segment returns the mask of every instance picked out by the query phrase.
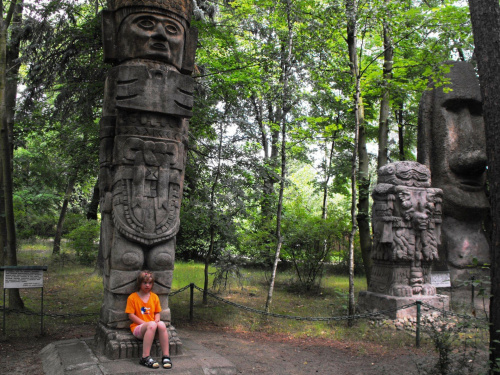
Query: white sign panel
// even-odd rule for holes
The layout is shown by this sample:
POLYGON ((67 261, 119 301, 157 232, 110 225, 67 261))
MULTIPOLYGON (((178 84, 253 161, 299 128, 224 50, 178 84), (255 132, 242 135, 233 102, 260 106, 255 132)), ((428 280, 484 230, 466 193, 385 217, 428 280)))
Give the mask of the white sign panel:
POLYGON ((43 287, 43 270, 24 270, 4 269, 4 289, 21 288, 38 288, 43 287))
POLYGON ((447 287, 451 287, 450 274, 450 272, 446 271, 442 271, 444 272, 432 272, 431 275, 431 284, 436 287, 440 287, 443 288, 447 287))

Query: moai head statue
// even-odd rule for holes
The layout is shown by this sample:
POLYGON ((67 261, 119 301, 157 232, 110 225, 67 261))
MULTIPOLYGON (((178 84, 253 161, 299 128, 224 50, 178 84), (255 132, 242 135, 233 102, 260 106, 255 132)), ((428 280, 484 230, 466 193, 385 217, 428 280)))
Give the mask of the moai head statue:
POLYGON ((374 262, 371 281, 369 289, 374 292, 404 297, 409 297, 420 294, 433 295, 437 292, 430 282, 430 267, 432 263, 438 256, 437 249, 440 237, 442 190, 430 188, 430 172, 425 166, 415 162, 406 161, 388 164, 378 170, 378 182, 372 194, 374 202, 372 213, 374 237, 372 256, 374 262))
POLYGON ((472 66, 465 62, 448 62, 444 65, 450 70, 445 76, 449 83, 438 87, 431 81, 428 90, 424 92, 420 104, 418 134, 418 161, 424 164, 432 171, 432 186, 441 188, 444 194, 443 213, 443 235, 442 244, 439 248, 441 261, 436 268, 450 271, 452 283, 468 276, 468 270, 475 264, 474 257, 478 264, 489 263, 489 245, 483 227, 489 207, 488 199, 486 195, 486 166, 487 162, 484 123, 482 115, 482 102, 478 80, 472 66))
POLYGON ((458 219, 469 219, 482 216, 488 208, 488 202, 485 192, 487 160, 486 156, 484 123, 482 115, 482 102, 478 80, 471 64, 464 62, 446 62, 450 69, 446 77, 450 82, 437 88, 433 82, 429 85, 430 90, 424 92, 420 105, 418 135, 418 161, 431 169, 433 185, 444 190, 444 214, 458 219))
POLYGON ((190 27, 190 23, 192 11, 192 2, 181 0, 108 0, 108 11, 103 12, 104 48, 105 62, 118 63, 135 59, 145 59, 170 64, 182 73, 191 73, 193 69, 197 37, 197 30, 190 27))

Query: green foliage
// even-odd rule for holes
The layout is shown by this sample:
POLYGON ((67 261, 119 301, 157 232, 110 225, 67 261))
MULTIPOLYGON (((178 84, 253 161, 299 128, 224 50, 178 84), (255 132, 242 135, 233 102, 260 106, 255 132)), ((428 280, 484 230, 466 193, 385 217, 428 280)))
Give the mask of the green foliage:
POLYGON ((336 243, 340 240, 341 236, 338 232, 337 222, 334 220, 324 220, 318 217, 314 218, 303 217, 299 221, 288 223, 284 228, 284 233, 286 233, 286 238, 283 245, 283 255, 291 260, 301 287, 307 291, 318 290, 323 274, 324 264, 328 261, 336 243))
POLYGON ((425 363, 417 363, 419 374, 434 375, 469 375, 487 372, 487 364, 481 361, 480 355, 485 353, 481 349, 483 338, 481 332, 487 332, 487 324, 480 321, 458 321, 444 317, 436 317, 438 318, 423 319, 427 321, 426 330, 437 354, 437 360, 425 363))
POLYGON ((99 245, 98 245, 100 230, 100 223, 93 220, 89 220, 84 224, 79 226, 70 232, 67 237, 71 240, 71 245, 74 249, 79 262, 84 265, 93 265, 97 258, 98 250, 99 245))
POLYGON ((228 250, 224 250, 218 257, 212 266, 216 269, 213 273, 213 288, 220 292, 221 291, 230 290, 231 282, 235 282, 242 288, 242 280, 244 276, 242 270, 243 263, 242 258, 234 255, 228 250))
POLYGON ((21 191, 17 191, 13 197, 14 207, 14 213, 16 221, 16 228, 17 236, 21 239, 28 239, 32 237, 43 237, 55 235, 55 227, 57 223, 57 217, 54 211, 50 209, 53 205, 54 201, 58 198, 49 193, 40 193, 33 196, 30 192, 25 190, 21 191))
MULTIPOLYGON (((277 187, 280 182, 281 126, 287 125, 286 155, 289 160, 283 210, 283 259, 294 262, 298 279, 303 281, 306 289, 317 285, 307 275, 322 275, 316 267, 331 260, 339 271, 347 268, 347 234, 349 226, 349 179, 354 135, 352 97, 354 91, 345 36, 347 19, 344 1, 299 0, 295 1, 238 0, 218 4, 218 12, 207 2, 198 4, 210 17, 192 21, 201 30, 194 77, 197 83, 186 170, 180 232, 177 237, 177 256, 184 259, 203 259, 213 243, 213 261, 227 248, 262 265, 269 265, 276 246, 276 225, 277 187), (322 220, 323 197, 326 197, 326 220, 322 220)), ((15 125, 14 175, 17 227, 20 236, 51 235, 69 177, 78 168, 78 180, 66 220, 67 230, 74 232, 81 224, 79 217, 85 207, 98 170, 98 121, 101 115, 104 79, 108 67, 102 61, 101 30, 99 8, 103 2, 60 0, 26 5, 26 23, 23 27, 22 73, 26 88, 15 125)), ((458 1, 381 1, 359 2, 358 32, 361 85, 369 143, 376 141, 379 98, 382 92, 389 87, 392 109, 401 108, 401 122, 391 115, 390 160, 398 160, 397 124, 403 128, 404 159, 415 158, 416 129, 418 101, 430 74, 442 82, 441 62, 461 55, 469 59, 473 50, 467 8, 458 1), (383 49, 382 22, 389 19, 394 50, 393 78, 389 83, 382 80, 383 49)), ((355 265, 357 271, 361 264, 359 246, 355 246, 355 265)))

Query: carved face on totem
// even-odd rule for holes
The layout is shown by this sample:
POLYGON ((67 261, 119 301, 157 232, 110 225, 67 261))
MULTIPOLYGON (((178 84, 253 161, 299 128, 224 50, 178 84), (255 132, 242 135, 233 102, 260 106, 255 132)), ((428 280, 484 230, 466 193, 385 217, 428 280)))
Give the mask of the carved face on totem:
POLYGON ((147 59, 164 62, 173 65, 179 70, 181 69, 184 49, 185 33, 183 25, 178 21, 166 15, 142 12, 129 15, 121 22, 118 32, 117 39, 117 57, 119 61, 138 58, 147 59))
POLYGON ((484 121, 482 115, 482 104, 478 81, 473 68, 470 64, 462 62, 454 62, 447 76, 450 80, 450 84, 432 90, 424 95, 421 102, 419 132, 419 161, 429 166, 432 174, 433 186, 443 189, 444 193, 444 208, 447 215, 455 217, 467 216, 488 208, 488 202, 485 192, 487 159, 486 155, 484 121))

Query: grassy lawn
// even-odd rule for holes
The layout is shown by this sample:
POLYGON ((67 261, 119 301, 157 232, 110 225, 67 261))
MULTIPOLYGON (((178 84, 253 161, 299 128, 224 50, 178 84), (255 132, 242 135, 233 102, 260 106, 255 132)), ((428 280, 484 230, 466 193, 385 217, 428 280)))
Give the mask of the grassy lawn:
MULTIPOLYGON (((348 327, 346 321, 333 322, 307 321, 269 317, 226 304, 211 297, 207 306, 202 305, 202 292, 194 290, 194 321, 189 323, 189 307, 190 293, 188 289, 171 297, 170 304, 174 326, 181 327, 188 324, 223 327, 243 331, 253 331, 297 337, 326 338, 346 342, 371 343, 389 348, 415 347, 415 337, 406 331, 387 326, 380 326, 366 319, 356 320, 353 327, 348 327)), ((103 296, 102 279, 94 267, 86 267, 78 264, 71 249, 63 247, 63 255, 51 256, 52 248, 48 242, 23 243, 17 257, 19 265, 48 265, 48 270, 44 275, 44 312, 49 315, 44 318, 45 333, 49 333, 65 326, 85 325, 91 327, 96 323, 103 296), (75 314, 89 314, 84 316, 75 316, 75 314)), ((311 294, 297 290, 292 271, 280 271, 277 276, 271 312, 280 314, 304 317, 320 317, 343 316, 347 315, 347 303, 348 277, 327 273, 323 279, 320 291, 311 294)), ((267 296, 269 272, 253 269, 243 269, 241 280, 230 280, 227 288, 221 291, 209 290, 227 300, 240 305, 263 310, 267 296)), ((175 291, 191 283, 203 288, 203 264, 191 262, 176 262, 172 290, 175 291)), ((7 314, 7 332, 9 336, 40 334, 40 317, 23 314, 7 314)), ((41 289, 20 289, 21 295, 28 311, 40 312, 41 289)), ((355 291, 366 290, 366 281, 363 276, 355 279, 355 291)), ((481 329, 475 338, 485 345, 488 335, 481 329)), ((424 347, 431 348, 433 342, 424 335, 422 342, 424 347)), ((93 328, 89 328, 89 336, 94 334, 93 328)), ((214 280, 210 275, 210 287, 214 280)), ((2 293, 0 305, 4 305, 2 293)))

